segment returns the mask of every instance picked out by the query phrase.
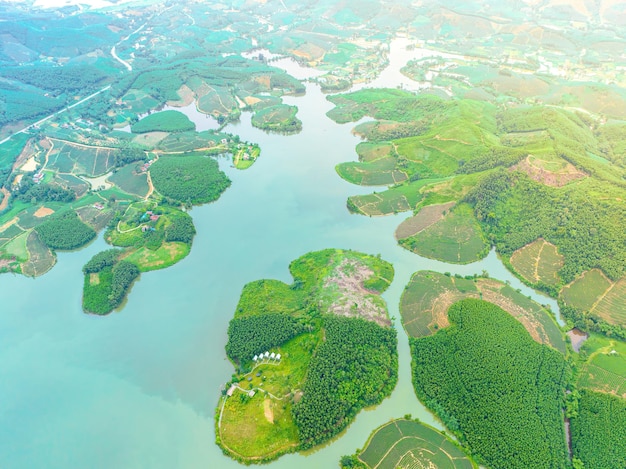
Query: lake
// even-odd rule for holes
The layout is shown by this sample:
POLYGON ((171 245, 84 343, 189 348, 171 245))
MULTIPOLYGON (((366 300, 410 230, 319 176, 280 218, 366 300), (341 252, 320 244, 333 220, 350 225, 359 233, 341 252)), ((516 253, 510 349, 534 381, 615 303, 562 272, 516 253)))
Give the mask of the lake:
POLYGON ((480 262, 459 266, 422 258, 399 247, 394 238, 395 227, 410 214, 373 218, 350 214, 346 208, 347 196, 374 190, 351 185, 338 177, 334 169, 337 163, 356 159, 355 146, 359 140, 351 134, 352 124, 337 125, 324 115, 332 106, 316 86, 308 83, 306 96, 285 98, 288 104, 298 105, 304 131, 295 135, 267 134, 251 126, 249 113, 224 129, 261 145, 262 155, 250 169, 240 172, 230 166, 230 160, 222 159, 221 164, 234 183, 217 202, 191 210, 198 233, 189 257, 167 270, 147 273, 135 284, 122 311, 103 317, 85 315, 81 310, 82 266, 90 257, 107 246, 101 237, 81 251, 59 254, 57 265, 46 275, 36 279, 7 275, 0 276, 0 466, 12 468, 212 467, 233 468, 242 466, 223 455, 215 443, 214 414, 222 386, 230 379, 234 369, 225 356, 226 333, 244 283, 263 278, 276 278, 289 283, 288 263, 307 252, 327 248, 343 248, 378 254, 395 266, 395 280, 385 295, 391 316, 397 318, 399 346, 399 381, 392 395, 375 409, 361 412, 348 430, 324 447, 305 455, 290 454, 269 465, 273 468, 305 468, 337 467, 340 457, 362 447, 373 429, 389 420, 409 413, 441 429, 441 427, 416 399, 411 383, 409 345, 399 322, 398 303, 404 287, 416 270, 429 269, 466 275, 485 271, 558 311, 555 302, 528 289, 507 271, 494 252, 480 262))

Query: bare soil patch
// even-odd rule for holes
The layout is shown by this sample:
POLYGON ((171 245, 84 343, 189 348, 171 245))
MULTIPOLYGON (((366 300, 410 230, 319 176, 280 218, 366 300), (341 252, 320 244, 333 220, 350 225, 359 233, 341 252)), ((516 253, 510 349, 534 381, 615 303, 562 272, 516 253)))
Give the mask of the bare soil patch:
POLYGON ((324 283, 324 288, 337 289, 339 293, 338 297, 328 308, 328 312, 341 316, 352 317, 358 317, 375 322, 384 327, 390 326, 391 322, 384 305, 376 302, 377 297, 363 287, 363 282, 373 276, 374 272, 364 265, 352 260, 344 259, 324 283))
POLYGON ((0 227, 0 232, 2 232, 4 231, 14 224, 18 222, 18 217, 14 217, 14 218, 10 220, 1 226, 0 227))
POLYGON ((273 425, 274 421, 274 418, 273 411, 271 407, 271 403, 270 399, 265 399, 264 402, 264 415, 268 422, 272 423, 273 425))
MULTIPOLYGON (((0 188, 0 191, 5 195, 0 203, 0 212, 5 209, 8 205, 9 200, 10 196, 10 193, 6 188, 2 187, 4 188, 0 188)), ((6 228, 3 227, 0 231, 2 231, 6 228)))
POLYGON ((531 179, 553 187, 561 187, 573 181, 586 177, 586 174, 580 171, 567 161, 562 169, 557 172, 550 171, 539 166, 536 161, 531 160, 530 155, 528 157, 512 167, 511 169, 525 172, 531 179))
POLYGON ((250 106, 254 106, 253 105, 258 103, 261 102, 261 99, 251 96, 246 96, 244 99, 245 103, 250 106))
POLYGON ((449 202, 444 204, 432 205, 423 208, 414 216, 407 219, 400 224, 396 230, 395 235, 396 239, 399 240, 413 236, 432 225, 443 218, 443 213, 453 207, 456 202, 449 202))
POLYGON ((54 213, 54 210, 51 209, 43 206, 36 211, 33 215, 38 218, 43 218, 48 216, 54 213))
POLYGON ((89 282, 90 280, 90 285, 97 285, 100 283, 99 274, 100 273, 91 273, 90 275, 89 282))

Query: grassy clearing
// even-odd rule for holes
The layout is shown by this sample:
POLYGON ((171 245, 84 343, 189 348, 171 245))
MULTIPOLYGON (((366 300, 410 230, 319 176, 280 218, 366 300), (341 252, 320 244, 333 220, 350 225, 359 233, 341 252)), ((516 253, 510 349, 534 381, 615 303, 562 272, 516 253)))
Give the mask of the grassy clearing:
POLYGON ((181 242, 165 242, 155 250, 150 249, 147 247, 142 247, 132 252, 127 256, 124 259, 133 263, 138 267, 141 272, 156 270, 165 268, 175 264, 187 256, 191 249, 189 244, 181 242))
POLYGON ((626 398, 626 342, 594 334, 581 346, 580 357, 585 359, 579 370, 577 383, 579 387, 601 392, 614 394, 626 398))
POLYGON ((464 204, 457 206, 442 219, 415 235, 401 240, 400 244, 407 249, 422 256, 447 262, 463 264, 473 262, 486 256, 489 248, 481 229, 472 212, 471 208, 464 204))
POLYGON ((473 461, 446 436, 429 426, 412 420, 400 419, 388 423, 376 430, 370 438, 364 450, 359 453, 358 457, 368 468, 389 469, 412 467, 418 468, 431 467, 440 469, 473 468, 477 467, 473 461))
POLYGON ((535 283, 542 282, 549 285, 557 285, 560 281, 558 274, 559 269, 563 267, 564 263, 563 256, 559 254, 556 246, 542 239, 537 240, 514 252, 510 259, 510 263, 516 271, 530 283, 535 283))
POLYGON ((448 276, 430 271, 419 271, 413 275, 401 298, 400 309, 403 326, 409 336, 417 338, 431 335, 449 325, 447 314, 449 308, 453 303, 466 298, 479 298, 495 304, 517 319, 537 342, 547 344, 565 354, 566 348, 564 337, 552 315, 540 305, 502 282, 496 280, 479 278, 475 279, 448 276))
POLYGON ((596 302, 607 290, 611 285, 611 281, 598 269, 593 269, 584 273, 561 291, 561 296, 565 303, 583 311, 590 311, 596 302))

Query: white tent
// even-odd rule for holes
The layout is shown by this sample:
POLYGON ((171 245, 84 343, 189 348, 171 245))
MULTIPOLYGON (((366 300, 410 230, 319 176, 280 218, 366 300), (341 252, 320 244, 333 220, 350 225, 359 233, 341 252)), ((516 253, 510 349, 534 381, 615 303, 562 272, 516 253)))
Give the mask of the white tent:
POLYGON ((253 358, 253 361, 257 362, 256 361, 258 360, 258 356, 256 354, 253 358))
POLYGON ((269 353, 267 350, 264 355, 266 359, 267 358, 269 357, 269 353))
POLYGON ((280 354, 276 354, 276 360, 280 360, 281 359, 281 355, 280 354))
POLYGON ((273 351, 270 356, 271 359, 274 359, 275 358, 275 354, 273 351))

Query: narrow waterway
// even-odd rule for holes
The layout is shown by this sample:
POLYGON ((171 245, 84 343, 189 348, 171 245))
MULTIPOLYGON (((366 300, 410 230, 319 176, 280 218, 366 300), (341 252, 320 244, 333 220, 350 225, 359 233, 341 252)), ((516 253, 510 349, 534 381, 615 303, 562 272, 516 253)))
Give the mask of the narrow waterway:
POLYGON ((286 98, 286 103, 298 105, 304 131, 295 135, 267 134, 251 126, 249 113, 225 129, 261 145, 262 155, 250 169, 237 172, 226 158, 220 161, 234 183, 217 202, 191 210, 198 231, 190 256, 171 268, 143 275, 136 283, 123 310, 103 318, 81 313, 82 264, 106 246, 101 237, 82 251, 59 254, 58 263, 47 275, 36 279, 5 275, 0 277, 0 464, 7 467, 171 468, 242 467, 222 454, 215 444, 214 413, 222 384, 229 380, 234 369, 225 356, 226 331, 244 283, 261 278, 277 278, 289 283, 288 263, 306 252, 333 247, 378 254, 395 265, 395 280, 384 296, 398 328, 399 350, 399 381, 391 397, 375 408, 360 413, 348 430, 328 445, 309 454, 287 455, 270 465, 276 468, 336 468, 340 457, 362 446, 372 430, 390 419, 410 414, 441 428, 417 400, 411 385, 408 340, 399 324, 399 298, 412 273, 423 268, 466 275, 486 271, 557 310, 555 303, 525 287, 506 270, 493 252, 481 262, 460 266, 424 259, 398 247, 392 233, 406 214, 375 218, 349 214, 345 205, 348 195, 371 192, 341 180, 334 171, 335 164, 357 158, 354 149, 359 140, 349 132, 353 125, 337 125, 324 115, 332 107, 315 85, 307 85, 307 96, 286 98))

